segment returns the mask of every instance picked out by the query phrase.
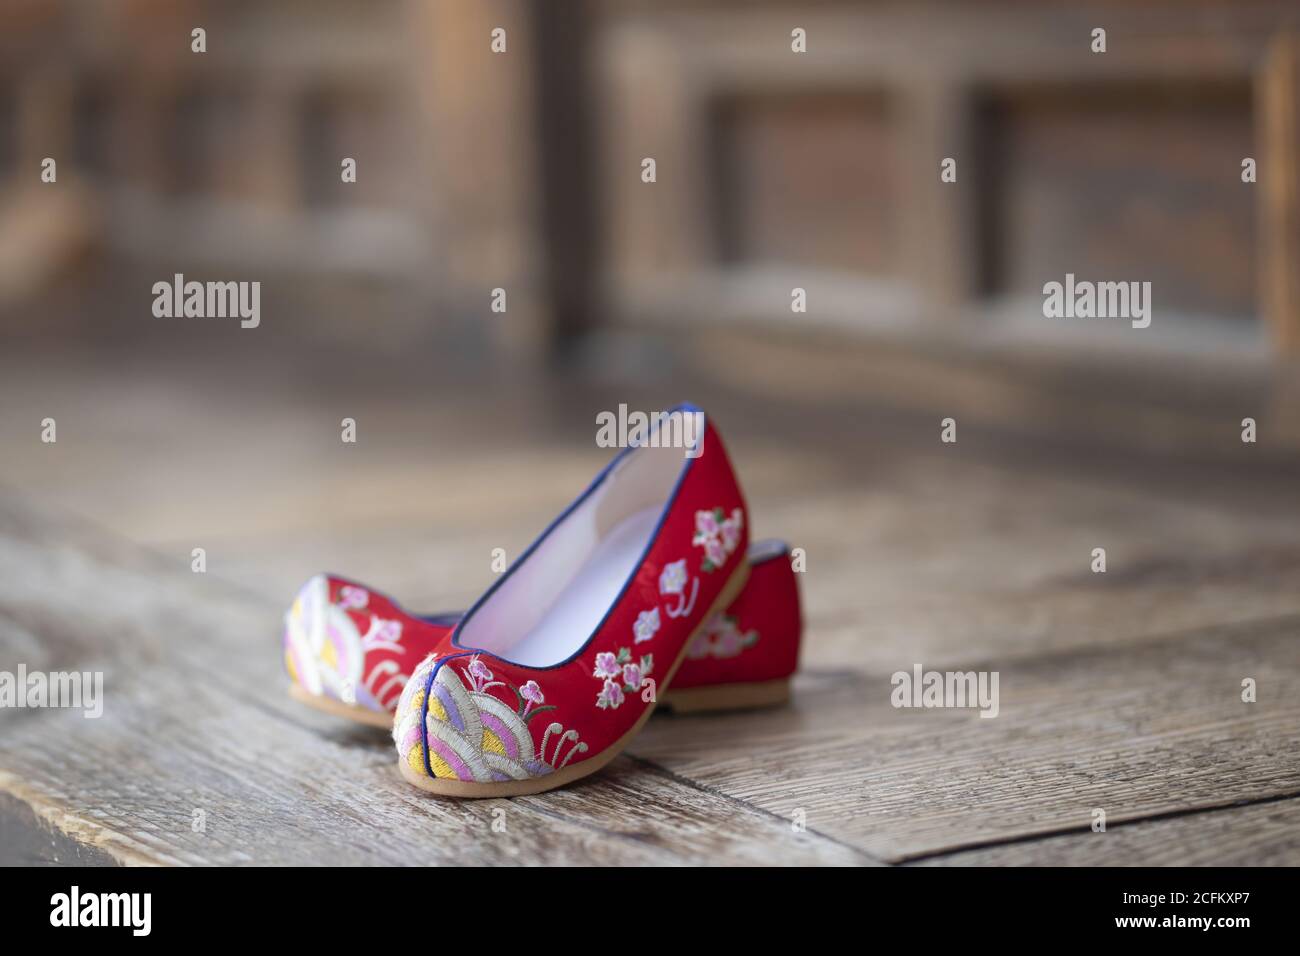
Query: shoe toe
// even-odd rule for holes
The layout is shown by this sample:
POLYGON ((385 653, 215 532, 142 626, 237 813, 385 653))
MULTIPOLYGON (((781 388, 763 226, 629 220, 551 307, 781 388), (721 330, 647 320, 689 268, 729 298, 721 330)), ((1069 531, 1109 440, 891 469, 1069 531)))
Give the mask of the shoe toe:
MULTIPOLYGON (((516 710, 490 693, 471 689, 448 657, 439 662, 430 656, 417 668, 399 700, 394 726, 394 739, 403 769, 408 778, 454 780, 470 783, 496 783, 526 780, 550 773, 554 768, 541 758, 526 722, 516 710)), ((576 732, 564 737, 576 754, 586 751, 586 745, 576 742, 576 732)), ((546 727, 546 738, 565 736, 559 723, 546 727)))
POLYGON ((320 663, 320 654, 325 642, 326 619, 329 609, 330 580, 324 575, 315 575, 302 586, 284 617, 283 649, 286 669, 294 683, 309 693, 319 696, 323 691, 323 681, 320 663))
POLYGON ((413 672, 406 684, 399 699, 394 718, 393 737, 404 772, 415 777, 429 777, 425 762, 422 741, 422 730, 427 718, 427 695, 430 674, 436 661, 436 655, 428 655, 413 672))

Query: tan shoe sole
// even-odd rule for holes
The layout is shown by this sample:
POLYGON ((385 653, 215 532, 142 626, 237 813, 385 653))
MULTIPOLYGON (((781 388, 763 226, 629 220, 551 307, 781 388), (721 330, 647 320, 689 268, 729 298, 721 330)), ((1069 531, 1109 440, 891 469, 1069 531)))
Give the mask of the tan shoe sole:
POLYGON ((292 698, 317 710, 354 721, 388 730, 392 729, 394 717, 393 712, 378 712, 353 704, 348 704, 330 697, 312 694, 297 684, 289 684, 289 694, 292 698))
MULTIPOLYGON (((651 702, 628 731, 602 752, 586 760, 549 774, 528 779, 483 783, 429 777, 411 770, 406 760, 399 760, 399 769, 404 779, 416 787, 440 796, 464 798, 498 798, 535 794, 558 788, 595 773, 616 757, 638 733, 657 705, 657 700, 651 702)), ((690 636, 683 644, 678 656, 660 686, 665 691, 684 659, 691 642, 715 614, 730 605, 740 593, 747 581, 750 569, 745 560, 736 570, 690 636)))
POLYGON ((684 714, 769 707, 786 703, 790 698, 790 677, 761 682, 745 682, 674 690, 665 695, 661 703, 663 707, 675 713, 684 714))

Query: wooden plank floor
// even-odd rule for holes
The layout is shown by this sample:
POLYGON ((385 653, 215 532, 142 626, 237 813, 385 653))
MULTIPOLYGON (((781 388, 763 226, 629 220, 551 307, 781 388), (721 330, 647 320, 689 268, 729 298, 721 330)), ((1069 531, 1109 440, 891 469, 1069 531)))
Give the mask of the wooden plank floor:
MULTIPOLYGON (((318 378, 269 358, 133 360, 134 374, 95 355, 0 359, 5 412, 0 427, 0 670, 104 670, 107 702, 100 721, 66 711, 0 711, 0 862, 243 863, 1161 863, 1300 864, 1300 528, 1294 448, 1286 441, 1241 447, 1224 401, 1161 393, 1158 420, 1121 415, 1123 393, 1063 378, 1042 380, 921 359, 901 378, 888 358, 857 357, 881 377, 840 375, 837 351, 765 359, 763 345, 737 340, 727 347, 749 361, 749 380, 718 380, 678 358, 672 395, 648 385, 555 384, 492 388, 491 395, 429 386, 421 368, 352 375, 335 359, 318 378), (400 781, 387 737, 303 710, 286 697, 278 650, 279 616, 298 582, 321 568, 347 573, 429 610, 463 606, 489 583, 492 548, 516 554, 606 458, 590 439, 596 409, 662 406, 686 393, 715 412, 746 482, 757 535, 783 535, 805 550, 806 646, 793 704, 763 713, 657 717, 609 770, 562 792, 506 801, 458 803, 423 796, 400 781), (1000 714, 892 708, 890 674, 926 668, 999 671, 1000 714), (951 413, 963 424, 956 446, 938 442, 938 419, 951 413), (337 441, 342 416, 359 420, 358 446, 337 441), (42 446, 36 423, 55 415, 59 442, 42 446), (191 548, 207 549, 208 573, 190 573, 191 548), (1108 572, 1090 573, 1091 548, 1107 548, 1108 572), (1256 680, 1258 702, 1241 701, 1242 679, 1256 680), (1106 832, 1091 832, 1095 809, 1106 812, 1106 832), (803 370, 784 390, 778 368, 803 370), (999 415, 998 388, 1016 393, 999 415)), ((1288 407, 1272 403, 1273 434, 1292 435, 1288 407)), ((1232 395, 1239 406, 1266 401, 1248 387, 1232 395)))

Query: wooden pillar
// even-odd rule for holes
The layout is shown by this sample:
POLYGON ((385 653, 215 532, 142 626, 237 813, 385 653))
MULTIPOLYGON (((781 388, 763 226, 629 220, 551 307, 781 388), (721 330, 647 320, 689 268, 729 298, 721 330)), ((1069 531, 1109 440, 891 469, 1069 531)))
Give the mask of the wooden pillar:
POLYGON ((427 188, 438 233, 440 297, 446 307, 484 324, 500 354, 530 363, 549 348, 551 320, 543 282, 544 265, 538 237, 540 191, 545 187, 538 173, 533 22, 530 0, 411 0, 411 17, 427 56, 420 65, 417 82, 427 121, 431 155, 427 188), (492 293, 497 287, 506 290, 506 313, 491 312, 492 293), (492 52, 492 30, 504 29, 506 52, 492 52))
POLYGON ((596 214, 596 172, 593 153, 591 102, 593 87, 587 50, 591 11, 586 0, 532 0, 532 20, 535 42, 535 94, 531 105, 537 118, 538 156, 537 187, 540 191, 539 228, 544 259, 542 289, 549 313, 552 345, 562 349, 596 324, 596 277, 599 271, 596 214))
POLYGON ((921 293, 927 317, 950 319, 978 295, 978 257, 975 253, 976 205, 974 198, 981 187, 979 163, 974 153, 969 98, 959 84, 942 79, 928 80, 917 77, 911 83, 903 100, 904 155, 900 164, 904 172, 908 200, 902 227, 911 281, 921 293), (945 158, 956 159, 956 182, 941 181, 941 164, 945 158))
POLYGON ((1290 33, 1275 37, 1259 79, 1262 151, 1259 160, 1258 179, 1261 191, 1261 301, 1263 315, 1278 350, 1291 355, 1300 354, 1300 34, 1290 33))
POLYGON ((18 85, 17 108, 17 134, 20 183, 29 186, 39 181, 41 161, 47 157, 55 158, 61 178, 74 173, 75 164, 73 156, 76 82, 72 70, 56 66, 47 66, 27 74, 18 85))
MULTIPOLYGON (((245 137, 243 150, 233 151, 233 158, 219 157, 226 160, 225 165, 214 163, 211 189, 224 197, 236 195, 253 200, 262 208, 284 213, 301 206, 304 190, 301 180, 300 141, 304 95, 291 79, 275 77, 262 81, 249 108, 251 114, 240 130, 245 137), (246 156, 257 155, 256 163, 246 163, 246 156)), ((319 157, 319 161, 329 163, 335 157, 319 157)), ((221 115, 218 120, 225 127, 227 118, 221 115)))

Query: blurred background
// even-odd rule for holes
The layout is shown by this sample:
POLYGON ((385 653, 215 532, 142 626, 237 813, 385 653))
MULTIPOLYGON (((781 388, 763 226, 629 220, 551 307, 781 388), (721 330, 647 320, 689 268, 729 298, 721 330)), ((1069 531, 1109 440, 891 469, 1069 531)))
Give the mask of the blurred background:
MULTIPOLYGON (((1182 571, 1149 580, 1193 623, 1225 600, 1205 579, 1282 598, 1260 578, 1295 576, 1294 482, 1300 443, 1300 8, 1292 2, 942 3, 535 0, 7 0, 0 8, 0 477, 13 501, 49 504, 187 563, 191 547, 206 546, 210 571, 286 600, 305 575, 330 567, 430 606, 467 602, 487 583, 490 547, 516 553, 606 457, 591 441, 598 410, 663 407, 688 396, 715 412, 747 479, 760 533, 819 547, 808 582, 816 654, 861 644, 863 634, 979 626, 966 605, 924 610, 919 596, 965 590, 990 606, 1034 600, 1037 581, 1089 594, 1076 549, 1107 535, 1135 562, 1182 571), (1152 282, 1153 324, 1042 317, 1042 285, 1070 272, 1082 279, 1152 282), (178 273, 190 280, 261 281, 262 322, 153 318, 151 286, 178 273), (1021 573, 989 578, 989 536, 999 536, 1021 573), (1259 545, 1270 555, 1263 567, 1197 562, 1259 545), (956 449, 938 441, 945 417, 959 423, 956 449), (342 418, 357 419, 358 444, 339 442, 342 418), (38 441, 44 417, 58 421, 57 445, 38 441), (1242 444, 1242 418, 1257 419, 1259 442, 1242 444), (43 158, 57 158, 57 183, 40 181, 43 158), (940 163, 956 158, 957 182, 940 182, 940 163), (793 288, 807 290, 807 312, 791 312, 793 288), (356 159, 357 182, 340 181, 343 159, 356 159), (206 53, 191 52, 193 28, 206 30, 206 53), (806 30, 807 53, 791 52, 794 29, 806 30), (1092 52, 1094 28, 1106 29, 1106 53, 1092 52)), ((1049 614, 1028 631, 1075 626, 1049 614)))

